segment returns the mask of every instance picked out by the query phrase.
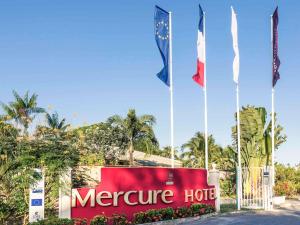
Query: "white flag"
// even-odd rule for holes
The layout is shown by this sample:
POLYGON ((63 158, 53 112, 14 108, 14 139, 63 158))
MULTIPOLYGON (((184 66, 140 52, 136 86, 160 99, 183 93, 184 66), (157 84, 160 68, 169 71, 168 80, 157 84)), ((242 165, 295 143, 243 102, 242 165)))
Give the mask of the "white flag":
POLYGON ((231 7, 232 17, 231 26, 231 30, 233 41, 233 49, 235 54, 233 64, 233 79, 235 83, 238 83, 239 73, 239 56, 238 39, 237 24, 237 20, 236 15, 232 6, 231 7))

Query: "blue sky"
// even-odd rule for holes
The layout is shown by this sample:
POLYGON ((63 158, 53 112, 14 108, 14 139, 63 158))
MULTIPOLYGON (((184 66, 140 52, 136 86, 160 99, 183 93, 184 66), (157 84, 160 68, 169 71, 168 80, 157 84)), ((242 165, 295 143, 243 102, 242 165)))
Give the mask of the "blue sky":
MULTIPOLYGON (((114 114, 125 115, 129 108, 135 108, 138 114, 153 114, 157 117, 156 134, 162 146, 169 144, 169 92, 167 87, 155 76, 162 67, 162 62, 154 40, 153 16, 155 3, 173 13, 173 52, 175 143, 178 147, 193 136, 195 132, 204 130, 203 111, 203 90, 193 82, 191 76, 196 72, 196 45, 199 1, 162 0, 94 1, 55 0, 47 1, 34 0, 22 1, 0 1, 0 74, 1 80, 0 101, 5 102, 12 100, 11 90, 15 89, 22 94, 27 90, 38 93, 40 105, 58 112, 74 126, 99 122, 114 114)), ((276 159, 281 162, 294 164, 300 162, 300 148, 298 142, 298 136, 300 107, 299 103, 300 91, 298 87, 300 66, 299 48, 300 30, 300 2, 295 0, 283 1, 240 1, 210 0, 200 2, 207 15, 206 20, 208 110, 208 131, 212 133, 219 144, 225 146, 231 143, 231 128, 234 124, 235 98, 235 88, 232 78, 232 66, 233 54, 230 27, 230 6, 233 5, 237 14, 239 34, 240 62, 240 105, 249 105, 263 106, 270 110, 271 106, 271 58, 270 35, 270 16, 277 5, 279 5, 279 55, 282 63, 280 68, 281 78, 276 85, 276 110, 289 140, 277 151, 276 159)))

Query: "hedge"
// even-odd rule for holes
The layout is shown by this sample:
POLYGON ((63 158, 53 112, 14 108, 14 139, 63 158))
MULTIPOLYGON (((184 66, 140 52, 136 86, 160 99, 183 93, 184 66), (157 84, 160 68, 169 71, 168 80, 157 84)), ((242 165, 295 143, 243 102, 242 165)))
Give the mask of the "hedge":
MULTIPOLYGON (((106 225, 110 224, 115 225, 123 225, 140 224, 174 219, 199 216, 210 213, 215 212, 215 208, 211 205, 199 204, 192 204, 191 206, 183 207, 179 207, 174 209, 170 207, 169 208, 155 209, 151 209, 144 212, 139 212, 134 214, 132 222, 131 220, 130 222, 125 214, 120 215, 116 214, 111 217, 107 217, 104 215, 97 215, 90 221, 90 225, 106 225)), ((28 224, 30 225, 87 225, 87 219, 68 219, 48 218, 50 219, 43 220, 36 222, 28 224)))

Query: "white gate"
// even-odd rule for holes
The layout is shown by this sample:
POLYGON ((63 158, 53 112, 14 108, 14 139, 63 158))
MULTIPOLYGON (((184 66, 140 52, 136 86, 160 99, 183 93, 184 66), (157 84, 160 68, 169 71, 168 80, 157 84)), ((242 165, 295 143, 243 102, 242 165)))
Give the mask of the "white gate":
POLYGON ((244 208, 259 209, 263 209, 268 210, 272 209, 272 187, 273 183, 271 179, 272 179, 272 167, 251 167, 247 168, 242 168, 242 195, 241 206, 244 208))

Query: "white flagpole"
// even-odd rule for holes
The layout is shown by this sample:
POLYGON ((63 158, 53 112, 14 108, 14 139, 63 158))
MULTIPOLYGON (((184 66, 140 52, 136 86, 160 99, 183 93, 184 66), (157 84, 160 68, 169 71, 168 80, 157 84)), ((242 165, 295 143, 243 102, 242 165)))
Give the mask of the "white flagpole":
POLYGON ((174 136, 173 111, 173 86, 172 61, 172 14, 173 13, 169 12, 169 64, 170 82, 170 112, 171 136, 171 163, 173 169, 174 167, 174 136))
POLYGON ((236 114, 237 136, 237 151, 238 155, 237 176, 236 187, 237 201, 237 207, 239 211, 241 209, 242 193, 242 172, 241 159, 240 128, 240 117, 239 96, 239 65, 239 55, 238 44, 237 23, 237 15, 234 11, 233 7, 231 5, 232 18, 231 25, 231 29, 233 40, 233 47, 235 55, 234 57, 233 68, 233 79, 236 84, 236 114))
POLYGON ((205 13, 204 11, 203 19, 203 23, 204 41, 205 46, 204 51, 204 57, 205 61, 204 72, 204 107, 204 111, 205 129, 205 169, 208 170, 208 138, 207 113, 207 91, 206 74, 206 69, 207 65, 206 60, 206 27, 205 29, 206 23, 205 24, 206 17, 205 13))
MULTIPOLYGON (((272 129, 271 133, 272 137, 272 185, 276 184, 275 183, 275 166, 274 168, 275 160, 275 105, 274 107, 275 90, 272 82, 272 110, 271 115, 272 125, 272 129)), ((273 62, 273 26, 272 14, 271 17, 271 40, 272 64, 273 62)), ((273 65, 272 67, 272 78, 273 76, 273 65)))
POLYGON ((241 204, 242 188, 242 179, 241 172, 242 174, 241 160, 240 143, 240 120, 239 103, 239 85, 237 82, 236 87, 236 104, 237 122, 237 138, 238 158, 238 183, 237 181, 238 189, 238 199, 237 197, 238 203, 238 210, 242 209, 241 208, 241 204))

